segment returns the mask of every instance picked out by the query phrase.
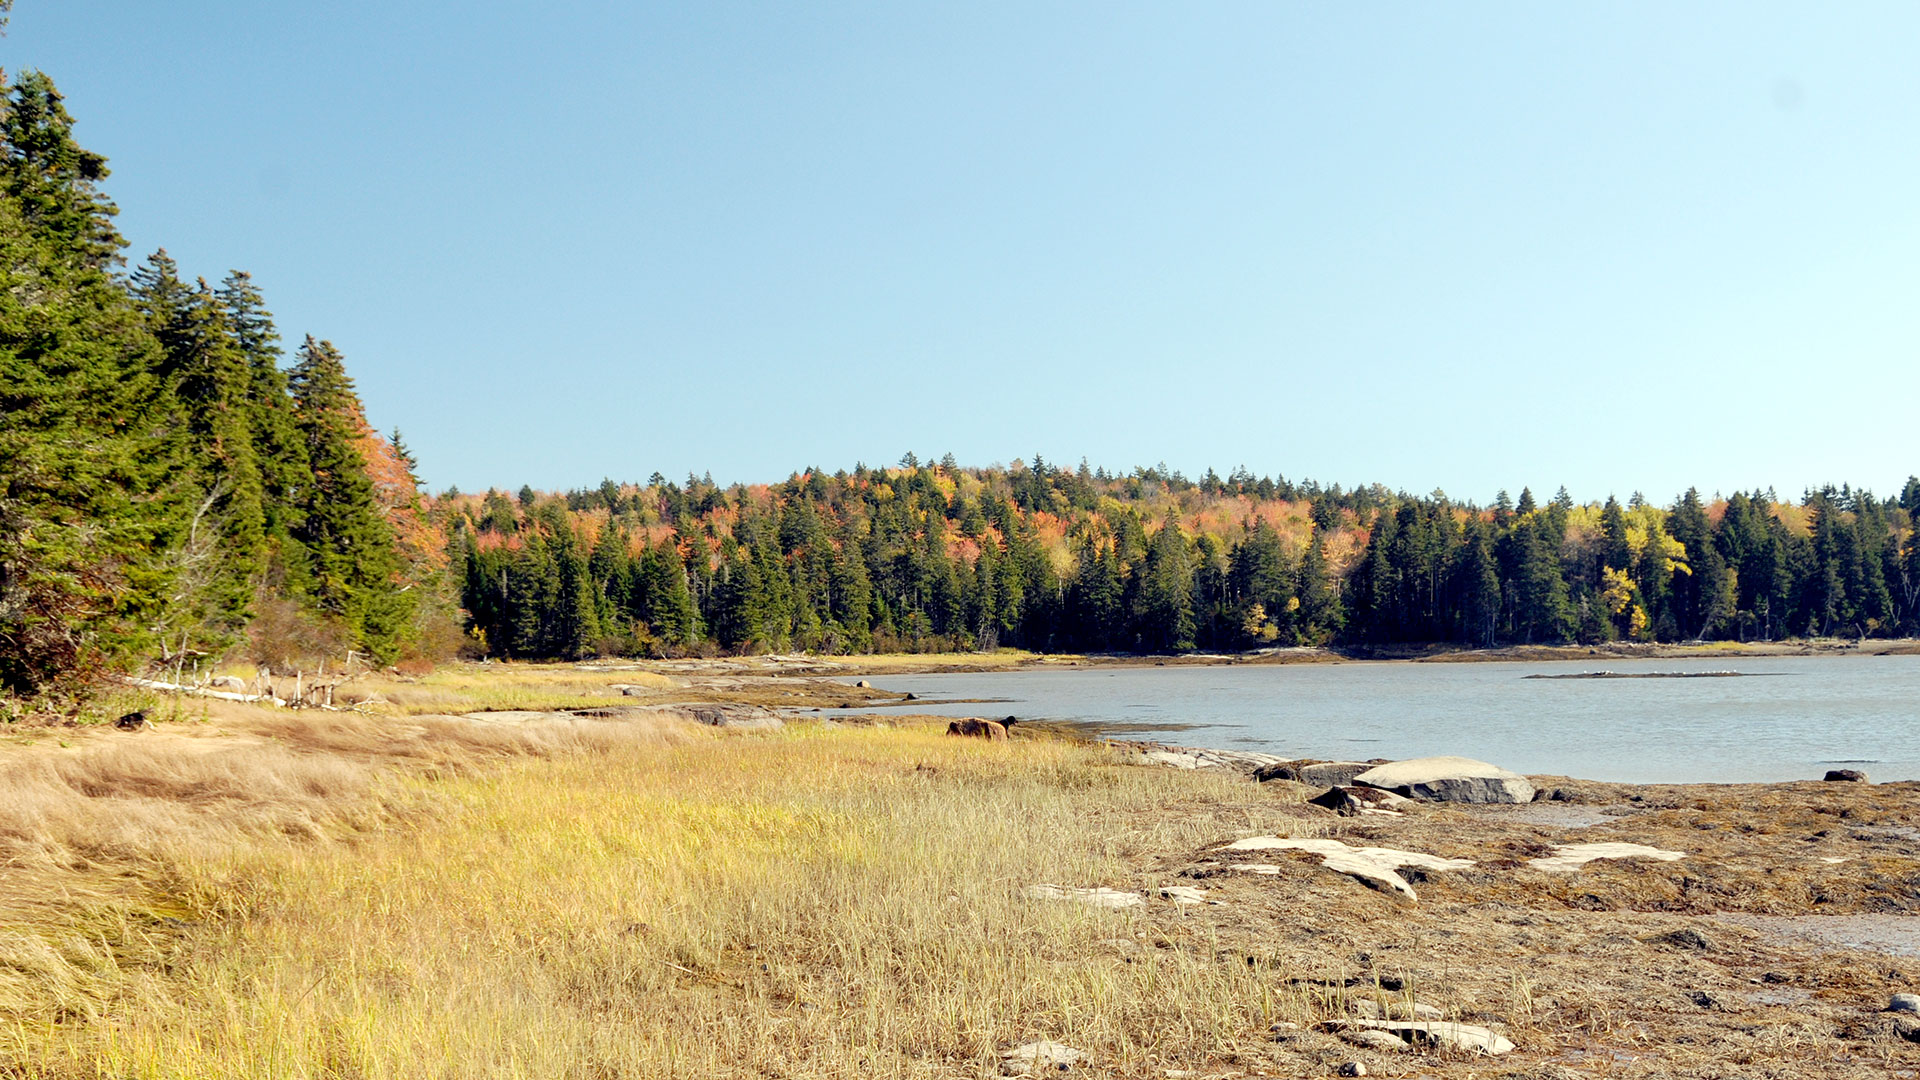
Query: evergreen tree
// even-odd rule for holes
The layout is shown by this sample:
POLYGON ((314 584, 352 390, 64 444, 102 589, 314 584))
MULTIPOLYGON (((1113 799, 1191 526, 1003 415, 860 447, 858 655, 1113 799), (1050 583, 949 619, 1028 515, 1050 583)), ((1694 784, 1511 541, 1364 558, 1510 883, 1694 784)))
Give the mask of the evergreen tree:
POLYGON ((260 476, 263 528, 272 543, 284 543, 298 525, 298 508, 311 475, 304 443, 295 424, 285 373, 281 369, 280 337, 261 296, 248 274, 233 270, 224 281, 218 295, 230 333, 248 368, 247 426, 253 436, 253 455, 260 476))
POLYGON ((265 515, 249 399, 253 377, 218 301, 202 281, 195 289, 180 281, 175 263, 162 249, 131 276, 132 293, 161 348, 159 373, 185 414, 184 466, 174 478, 190 495, 195 507, 186 532, 176 546, 174 595, 162 622, 162 647, 165 652, 216 655, 238 639, 265 564, 265 515))
POLYGON ((1177 523, 1169 520, 1155 535, 1144 566, 1134 610, 1136 639, 1144 652, 1178 652, 1193 649, 1195 628, 1192 598, 1192 574, 1189 567, 1187 543, 1177 523))
POLYGON ((158 350, 139 313, 109 273, 122 247, 111 221, 115 209, 94 186, 107 175, 105 159, 78 146, 59 94, 46 76, 30 71, 19 77, 0 116, 0 388, 0 689, 27 696, 73 687, 100 668, 128 663, 155 640, 175 565, 169 555, 187 518, 184 500, 166 486, 179 448, 171 437, 175 403, 157 375, 158 350))
POLYGON ((295 420, 312 471, 295 534, 311 558, 314 599, 325 612, 341 618, 356 641, 383 662, 397 654, 411 599, 398 587, 399 559, 391 532, 375 500, 373 485, 356 442, 367 430, 360 403, 337 349, 308 335, 289 377, 295 420))

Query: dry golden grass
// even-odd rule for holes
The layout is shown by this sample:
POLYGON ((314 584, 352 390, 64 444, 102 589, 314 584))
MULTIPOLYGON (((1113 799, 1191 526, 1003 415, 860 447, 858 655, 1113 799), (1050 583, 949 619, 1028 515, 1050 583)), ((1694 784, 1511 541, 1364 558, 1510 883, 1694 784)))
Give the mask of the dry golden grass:
MULTIPOLYGON (((1920 974, 1896 959, 1781 943, 1700 915, 1714 909, 1792 911, 1806 881, 1824 881, 1828 905, 1864 912, 1886 903, 1888 882, 1913 894, 1920 789, 1811 784, 1748 790, 1565 784, 1572 794, 1641 812, 1576 831, 1530 817, 1432 808, 1404 819, 1341 819, 1302 802, 1306 789, 1227 774, 1138 768, 1118 751, 1029 733, 1003 745, 947 738, 932 724, 799 724, 745 735, 626 720, 484 723, 448 717, 289 713, 209 703, 200 722, 9 748, 0 763, 0 895, 23 898, 0 913, 0 1077, 973 1077, 995 1074, 1002 1049, 1046 1036, 1089 1052, 1094 1075, 1160 1080, 1168 1069, 1306 1077, 1361 1059, 1375 1076, 1879 1076, 1920 1064, 1920 1051, 1874 1010, 1920 974), (1480 859, 1474 870, 1432 874, 1410 907, 1303 858, 1282 858, 1273 878, 1232 873, 1219 844, 1258 833, 1335 837, 1480 859), (1439 1053, 1384 1055, 1346 1045, 1323 1027, 1363 1006, 1406 1007, 1416 999, 1508 1034, 1522 1049, 1498 1063, 1439 1053), (1549 875, 1521 865, 1552 842, 1605 838, 1686 846, 1689 860, 1549 875), (1029 898, 1032 883, 1137 890, 1149 903, 1123 912, 1029 898), (1164 884, 1200 884, 1221 904, 1180 907, 1153 895, 1164 884), (1668 934, 1700 928, 1709 946, 1674 946, 1668 934), (1275 1042, 1272 1023, 1301 1025, 1275 1042)), ((639 675, 509 667, 394 685, 456 695, 531 694, 537 710, 576 690, 639 675)))
MULTIPOLYGON (((1114 813, 1153 813, 1173 789, 1238 782, 1106 765, 1094 748, 1031 740, 1012 748, 958 742, 926 730, 795 728, 771 738, 702 740, 667 748, 616 748, 404 786, 414 803, 430 791, 442 808, 428 827, 361 834, 352 844, 251 843, 175 850, 162 902, 184 926, 164 958, 165 974, 123 972, 100 992, 115 1003, 85 1024, 51 1024, 64 1009, 27 1010, 12 1030, 11 1053, 50 1075, 176 1076, 941 1075, 975 1071, 1007 1044, 1043 1034, 1097 1047, 1122 1068, 1207 1059, 1255 1037, 1279 1014, 1305 1016, 1305 996, 1280 992, 1244 964, 1219 964, 1210 950, 1153 951, 1128 963, 1097 943, 1144 931, 1139 917, 1026 899, 1024 886, 1041 881, 1143 888, 1158 884, 1128 858, 1138 842, 1084 812, 1089 795, 1114 813)), ((1150 842, 1194 845, 1196 830, 1166 821, 1150 842)))

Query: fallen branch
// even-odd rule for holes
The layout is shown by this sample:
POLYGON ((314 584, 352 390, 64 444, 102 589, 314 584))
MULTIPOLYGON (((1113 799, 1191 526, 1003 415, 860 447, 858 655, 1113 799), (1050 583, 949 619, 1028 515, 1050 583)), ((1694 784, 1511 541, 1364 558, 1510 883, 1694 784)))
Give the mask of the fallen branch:
POLYGON ((269 702, 275 706, 283 706, 287 703, 268 694, 246 694, 213 690, 202 687, 127 676, 123 676, 118 679, 125 684, 145 689, 209 697, 225 700, 250 703, 269 702))

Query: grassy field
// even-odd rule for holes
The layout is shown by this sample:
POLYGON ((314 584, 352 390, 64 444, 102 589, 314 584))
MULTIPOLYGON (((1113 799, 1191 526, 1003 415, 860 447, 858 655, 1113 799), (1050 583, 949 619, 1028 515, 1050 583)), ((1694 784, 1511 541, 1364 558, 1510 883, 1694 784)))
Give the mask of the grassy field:
MULTIPOLYGON (((1126 751, 1038 735, 997 744, 947 738, 935 721, 788 726, 740 733, 662 720, 546 718, 499 724, 439 716, 290 712, 206 702, 150 732, 63 728, 4 747, 0 778, 0 1077, 972 1077, 997 1075, 1006 1048, 1045 1037, 1086 1051, 1091 1076, 1319 1076, 1359 1059, 1376 1075, 1475 1077, 1913 1075, 1920 1050, 1872 1010, 1920 976, 1913 962, 1783 942, 1710 921, 1709 911, 1914 910, 1917 860, 1901 828, 1920 808, 1915 786, 1799 785, 1750 790, 1567 785, 1579 801, 1634 810, 1578 836, 1686 846, 1691 862, 1599 864, 1575 877, 1524 869, 1568 828, 1436 807, 1403 821, 1340 818, 1304 803, 1305 789, 1221 772, 1141 768, 1126 751), (1421 880, 1417 906, 1369 890, 1307 858, 1281 858, 1277 877, 1231 873, 1220 843, 1267 833, 1395 844, 1477 860, 1477 867, 1421 880), (1417 998, 1453 1019, 1497 1028, 1521 1047, 1499 1061, 1434 1050, 1386 1055, 1348 1045, 1330 1029, 1357 1009, 1406 1007, 1417 998), (1036 883, 1138 891, 1147 903, 1119 911, 1030 897, 1036 883), (1158 896, 1163 885, 1199 885, 1215 903, 1180 906, 1158 896)), ((445 712, 502 699, 542 709, 575 693, 605 702, 604 681, 640 682, 632 674, 467 669, 408 683, 445 712)))
MULTIPOLYGON (((344 766, 329 774, 269 741, 237 753, 266 755, 239 785, 275 775, 282 786, 253 796, 258 819, 198 827, 149 819, 177 837, 157 851, 122 850, 120 886, 71 907, 48 898, 35 925, 9 927, 7 1060, 23 1075, 198 1077, 681 1075, 968 1075, 991 1064, 1003 1046, 1043 1035, 1100 1047, 1122 1069, 1210 1059, 1260 1035, 1275 1018, 1307 1019, 1307 997, 1203 951, 1150 949, 1137 963, 1113 962, 1095 943, 1141 931, 1138 918, 1025 898, 1030 882, 1155 886, 1133 863, 1142 848, 1192 845, 1213 823, 1160 815, 1167 803, 1215 788, 1245 797, 1243 785, 1117 765, 1097 749, 1051 740, 988 747, 916 729, 794 727, 772 737, 728 738, 681 732, 589 738, 567 749, 516 747, 520 762, 439 772, 382 781, 344 766)), ((124 782, 127 750, 108 745, 89 766, 103 783, 124 782)), ((318 761, 370 746, 347 730, 318 761)), ((204 790, 194 802, 237 801, 238 792, 204 790)))

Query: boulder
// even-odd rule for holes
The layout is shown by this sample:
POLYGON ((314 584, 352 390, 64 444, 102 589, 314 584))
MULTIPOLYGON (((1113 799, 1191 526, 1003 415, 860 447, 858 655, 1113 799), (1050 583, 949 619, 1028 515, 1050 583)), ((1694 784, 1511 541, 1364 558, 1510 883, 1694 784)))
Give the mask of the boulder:
POLYGON ((1379 815, 1398 816, 1415 803, 1411 800, 1385 789, 1357 786, 1336 786, 1308 801, 1311 805, 1317 805, 1333 810, 1342 816, 1379 815))
POLYGON ((1007 741, 1008 735, 1004 725, 996 721, 972 718, 951 721, 946 732, 949 736, 983 738, 993 741, 1007 741))
POLYGON ((1441 756, 1398 761, 1372 768, 1353 777, 1353 783, 1389 790, 1409 798, 1436 801, 1471 803, 1526 803, 1532 801, 1536 789, 1525 777, 1485 762, 1453 756, 1441 756))
POLYGON ((1869 778, 1864 772, 1852 769, 1828 770, 1823 779, 1828 782, 1842 782, 1869 783, 1869 778))
POLYGON ((855 681, 852 685, 856 688, 866 689, 871 688, 870 681, 863 679, 855 681))
POLYGON ((1910 1013, 1920 1013, 1920 995, 1912 993, 1896 993, 1891 996, 1888 1007, 1888 1011, 1910 1013))

